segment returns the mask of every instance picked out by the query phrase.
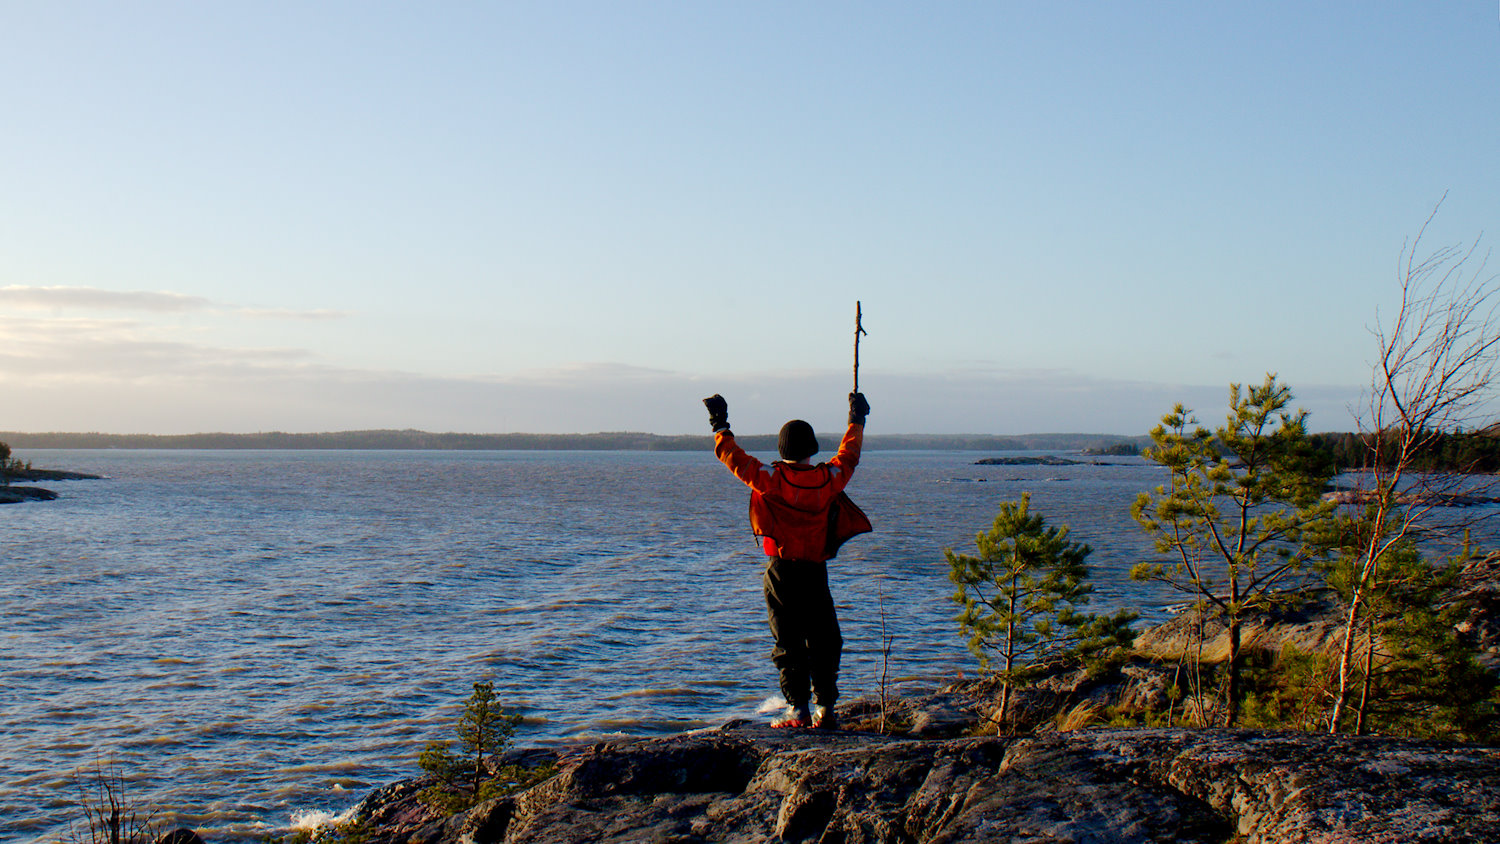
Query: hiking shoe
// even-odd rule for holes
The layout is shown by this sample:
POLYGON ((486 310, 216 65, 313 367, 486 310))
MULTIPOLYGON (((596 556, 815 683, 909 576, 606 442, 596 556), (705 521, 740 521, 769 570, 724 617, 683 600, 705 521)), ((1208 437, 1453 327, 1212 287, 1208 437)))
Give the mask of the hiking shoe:
POLYGON ((772 721, 771 726, 775 728, 800 729, 810 727, 813 721, 806 706, 801 706, 789 706, 782 718, 772 721))
POLYGON ((819 705, 814 710, 811 722, 811 726, 816 729, 829 730, 835 730, 839 729, 838 716, 833 708, 819 705))

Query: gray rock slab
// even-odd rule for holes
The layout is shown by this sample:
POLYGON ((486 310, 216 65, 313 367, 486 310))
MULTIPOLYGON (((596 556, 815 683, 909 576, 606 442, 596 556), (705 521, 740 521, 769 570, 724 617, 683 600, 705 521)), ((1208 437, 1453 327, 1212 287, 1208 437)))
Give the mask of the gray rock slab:
MULTIPOLYGON (((427 822, 420 840, 477 844, 572 844, 576 842, 839 842, 843 844, 952 844, 981 842, 1279 844, 1294 842, 1500 842, 1500 749, 1434 742, 1249 731, 1162 729, 1102 729, 1015 738, 979 737, 927 740, 851 732, 780 731, 738 721, 719 730, 598 744, 561 757, 558 775, 518 795, 489 802, 444 823, 427 822)), ((374 807, 367 816, 416 819, 417 812, 374 807)), ((371 840, 412 840, 410 827, 399 835, 371 840)))

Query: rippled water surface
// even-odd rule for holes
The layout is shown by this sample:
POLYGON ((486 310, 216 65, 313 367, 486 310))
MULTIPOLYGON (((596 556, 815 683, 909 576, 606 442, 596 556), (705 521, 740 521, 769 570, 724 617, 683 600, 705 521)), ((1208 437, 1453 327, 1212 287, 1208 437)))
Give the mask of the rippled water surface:
MULTIPOLYGON (((113 759, 137 799, 172 809, 181 822, 225 839, 255 840, 285 831, 304 813, 346 810, 369 789, 413 773, 424 741, 445 737, 473 681, 487 679, 527 716, 517 742, 534 745, 603 735, 676 732, 749 716, 776 691, 759 582, 761 557, 747 529, 747 491, 708 454, 613 452, 320 452, 30 451, 35 465, 106 475, 107 480, 52 483, 61 499, 0 509, 0 841, 52 841, 77 819, 75 770, 113 759)), ((894 643, 891 672, 909 682, 931 682, 973 667, 953 620, 943 547, 972 548, 973 534, 991 523, 999 501, 1033 492, 1033 508, 1095 547, 1096 608, 1159 608, 1173 596, 1128 580, 1126 569, 1149 551, 1127 511, 1133 496, 1164 478, 1146 465, 1050 467, 975 466, 976 453, 870 452, 848 490, 871 517, 877 532, 852 540, 830 570, 847 644, 842 684, 846 699, 878 691, 881 602, 894 643)))

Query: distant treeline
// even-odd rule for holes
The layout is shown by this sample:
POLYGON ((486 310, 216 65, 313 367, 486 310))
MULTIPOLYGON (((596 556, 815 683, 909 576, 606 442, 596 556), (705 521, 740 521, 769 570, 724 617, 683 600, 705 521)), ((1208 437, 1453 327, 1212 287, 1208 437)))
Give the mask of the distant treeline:
MULTIPOLYGON (((1500 472, 1500 431, 1489 429, 1435 434, 1430 442, 1416 454, 1410 468, 1416 471, 1442 471, 1487 473, 1500 472)), ((1345 469, 1373 468, 1373 434, 1337 433, 1314 434, 1311 439, 1334 467, 1345 469)), ((1389 468, 1396 455, 1395 442, 1388 442, 1382 449, 1382 459, 1389 468)))
MULTIPOLYGON (((489 434, 435 433, 413 430, 369 430, 319 433, 208 433, 177 435, 0 432, 0 441, 16 449, 140 449, 427 450, 566 450, 711 451, 711 435, 662 435, 634 432, 607 432, 584 434, 489 434)), ((1100 434, 944 435, 873 434, 865 438, 865 450, 1047 451, 1110 455, 1136 454, 1151 442, 1149 438, 1100 434)), ((1413 468, 1418 471, 1500 472, 1500 431, 1483 430, 1438 435, 1430 447, 1419 454, 1413 468)), ((1319 433, 1309 438, 1334 468, 1349 469, 1368 468, 1372 458, 1366 435, 1350 433, 1319 433)), ((751 452, 775 452, 776 436, 770 433, 738 436, 739 443, 751 452)), ((825 453, 831 455, 842 432, 822 432, 818 436, 825 453)))
MULTIPOLYGON (((606 450, 683 451, 712 450, 712 436, 703 435, 670 436, 632 432, 609 432, 585 434, 484 434, 434 433, 412 430, 372 430, 319 433, 270 432, 243 434, 211 433, 171 435, 0 432, 0 440, 17 449, 317 449, 340 450, 606 450)), ((943 450, 988 451, 1039 450, 1066 451, 1100 450, 1149 442, 1148 438, 1093 434, 1043 434, 1012 436, 974 435, 918 435, 882 434, 865 437, 865 450, 943 450)), ((740 444, 751 452, 775 452, 775 434, 739 435, 740 444)), ((842 433, 819 433, 824 451, 832 453, 842 433)))

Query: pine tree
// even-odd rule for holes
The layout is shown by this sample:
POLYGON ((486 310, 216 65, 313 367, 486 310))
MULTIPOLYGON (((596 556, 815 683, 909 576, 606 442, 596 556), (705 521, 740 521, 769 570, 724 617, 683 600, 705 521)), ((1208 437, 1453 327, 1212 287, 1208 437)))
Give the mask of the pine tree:
POLYGON ((1070 541, 1068 527, 1047 527, 1043 516, 1030 514, 1028 493, 1018 502, 1003 502, 990 530, 976 535, 977 557, 945 550, 952 582, 959 587, 952 600, 964 607, 957 620, 969 637, 969 649, 979 658, 982 670, 989 670, 994 659, 1001 666, 993 673, 1002 681, 1000 724, 1008 722, 1013 688, 1027 683, 1048 666, 1069 657, 1091 662, 1105 652, 1129 645, 1134 636, 1129 626, 1136 614, 1124 610, 1111 617, 1083 612, 1092 592, 1085 560, 1091 549, 1085 544, 1070 541))
POLYGON ((1321 501, 1321 492, 1332 472, 1332 465, 1316 451, 1306 431, 1306 412, 1287 412, 1292 393, 1269 373, 1262 385, 1243 391, 1238 383, 1230 387, 1230 412, 1224 425, 1213 432, 1201 427, 1180 403, 1150 434, 1153 443, 1144 456, 1170 470, 1170 482, 1138 497, 1131 513, 1171 561, 1137 564, 1130 573, 1134 579, 1159 581, 1198 598, 1225 618, 1229 641, 1226 684, 1227 725, 1235 724, 1240 691, 1241 633, 1244 616, 1265 603, 1279 584, 1319 551, 1309 533, 1328 519, 1334 505, 1321 501))
POLYGON ((492 682, 476 682, 455 730, 464 753, 461 757, 450 750, 451 741, 430 741, 420 755, 418 763, 422 769, 455 787, 465 773, 472 773, 471 795, 478 796, 486 773, 485 758, 503 752, 512 739, 519 717, 505 709, 496 699, 492 682))

